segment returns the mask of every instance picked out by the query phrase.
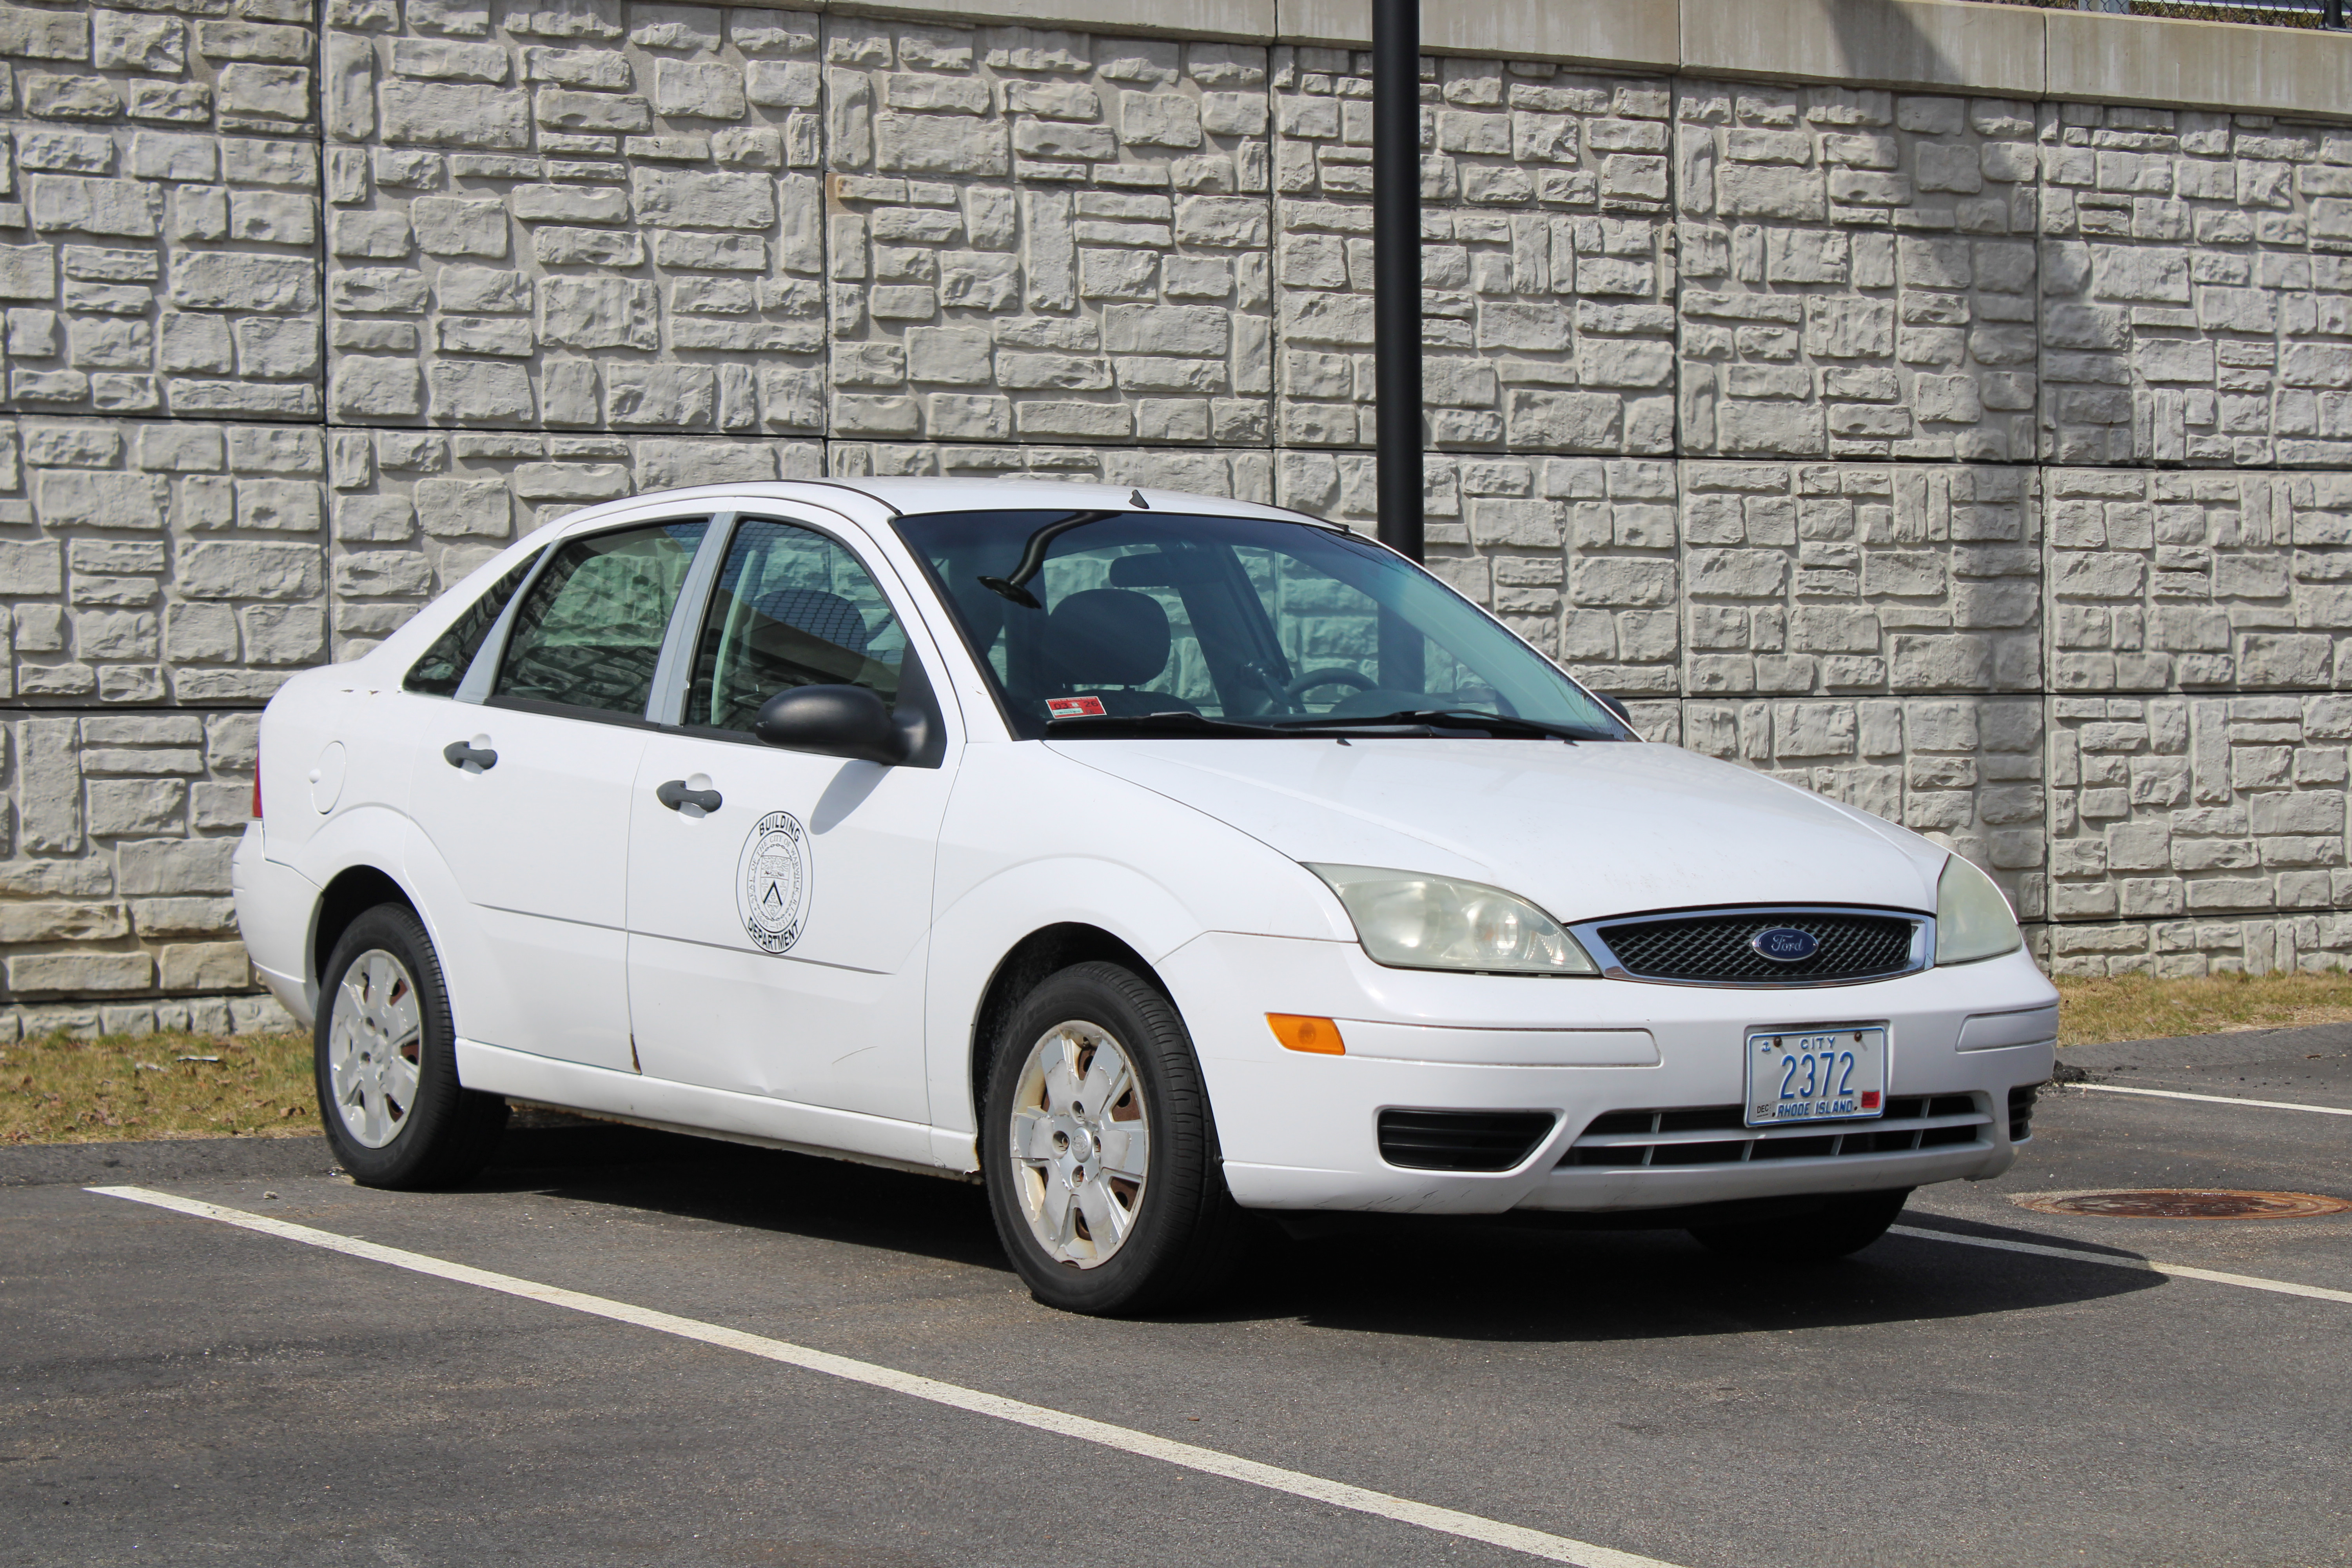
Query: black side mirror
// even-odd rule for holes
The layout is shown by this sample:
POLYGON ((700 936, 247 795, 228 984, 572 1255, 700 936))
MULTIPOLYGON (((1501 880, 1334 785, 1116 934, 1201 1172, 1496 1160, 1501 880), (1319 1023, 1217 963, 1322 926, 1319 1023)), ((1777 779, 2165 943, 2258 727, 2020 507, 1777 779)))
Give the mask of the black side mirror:
POLYGON ((1630 713, 1624 703, 1615 697, 1594 692, 1595 699, 1621 720, 1630 724, 1631 721, 1630 713))
POLYGON ((752 735, 764 743, 789 750, 894 765, 906 764, 921 751, 928 737, 929 721, 916 710, 903 709, 895 714, 877 694, 866 688, 839 685, 811 685, 786 689, 764 703, 751 727, 752 735))

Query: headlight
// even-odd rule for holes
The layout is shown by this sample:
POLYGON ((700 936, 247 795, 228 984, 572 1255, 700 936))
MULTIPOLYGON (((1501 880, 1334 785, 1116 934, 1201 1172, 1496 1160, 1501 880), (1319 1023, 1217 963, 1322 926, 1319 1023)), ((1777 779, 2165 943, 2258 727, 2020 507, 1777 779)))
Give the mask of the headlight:
POLYGON ((1974 962, 2011 952, 2023 945, 2020 929, 2002 893, 1983 871, 1956 854, 1949 858, 1938 882, 1936 963, 1942 965, 1974 962))
POLYGON ((1310 864, 1308 868, 1328 883, 1342 901, 1367 952, 1376 963, 1395 967, 1540 974, 1597 973, 1591 960, 1559 924, 1529 902, 1494 887, 1398 870, 1343 865, 1310 864))

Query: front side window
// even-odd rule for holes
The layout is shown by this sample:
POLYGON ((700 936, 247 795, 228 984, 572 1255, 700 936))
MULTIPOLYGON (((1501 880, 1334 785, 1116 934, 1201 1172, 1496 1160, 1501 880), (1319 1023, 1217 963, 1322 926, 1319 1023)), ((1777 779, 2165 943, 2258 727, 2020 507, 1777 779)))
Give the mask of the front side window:
POLYGON ((1172 734, 1211 721, 1228 732, 1433 724, 1449 715, 1523 721, 1488 731, 1618 741, 1631 732, 1558 668, 1431 574, 1364 540, 1303 522, 1150 512, 991 511, 902 517, 896 527, 925 563, 1021 734, 1132 731, 1139 721, 1157 721, 1172 734))
POLYGON ((640 717, 645 714, 669 618, 688 568, 709 523, 705 519, 592 534, 562 543, 518 610, 492 696, 640 717))
POLYGON ((811 684, 852 685, 874 690, 887 703, 896 703, 908 647, 903 628, 870 574, 845 546, 822 533, 789 523, 754 519, 738 524, 698 640, 685 719, 687 725, 747 731, 763 703, 781 691, 811 684))
POLYGON ((491 629, 541 554, 534 550, 509 572, 501 575, 486 595, 462 613, 412 667, 403 684, 408 691, 446 697, 454 696, 491 629))

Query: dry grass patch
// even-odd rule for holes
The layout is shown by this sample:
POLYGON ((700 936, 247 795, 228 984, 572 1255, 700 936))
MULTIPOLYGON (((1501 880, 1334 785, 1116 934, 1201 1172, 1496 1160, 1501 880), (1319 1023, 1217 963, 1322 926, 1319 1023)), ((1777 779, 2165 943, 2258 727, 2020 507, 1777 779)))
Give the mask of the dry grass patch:
POLYGON ((2352 1021, 2352 975, 2336 972, 2325 973, 2219 974, 2195 979, 2159 980, 2137 974, 2093 979, 2062 978, 2054 982, 2062 995, 2060 1046, 2224 1033, 2352 1021))
POLYGON ((283 1136, 315 1133, 319 1127, 309 1035, 288 1034, 217 1037, 178 1033, 81 1039, 58 1036, 0 1046, 0 1145, 213 1136, 283 1136))

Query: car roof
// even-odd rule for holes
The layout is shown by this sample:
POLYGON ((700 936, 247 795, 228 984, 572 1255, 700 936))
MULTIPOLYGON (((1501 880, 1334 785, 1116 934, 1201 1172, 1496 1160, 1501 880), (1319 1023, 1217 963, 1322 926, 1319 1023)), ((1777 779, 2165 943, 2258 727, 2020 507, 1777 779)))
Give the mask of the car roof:
POLYGON ((661 504, 763 499, 802 502, 849 513, 870 524, 885 523, 890 516, 969 510, 1096 510, 1124 511, 1140 510, 1276 520, 1344 530, 1345 526, 1284 508, 1153 487, 1119 486, 1044 479, 972 479, 907 478, 851 478, 707 485, 642 493, 570 514, 562 520, 562 531, 569 532, 617 513, 661 504), (876 504, 859 507, 853 497, 876 504))
POLYGON ((1043 479, 968 479, 908 478, 837 480, 908 514, 968 510, 1024 510, 1069 508, 1134 510, 1139 496, 1149 510, 1324 521, 1290 510, 1180 490, 1043 479))

